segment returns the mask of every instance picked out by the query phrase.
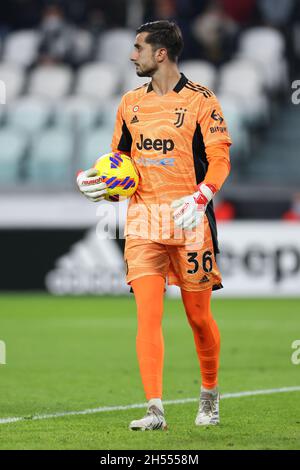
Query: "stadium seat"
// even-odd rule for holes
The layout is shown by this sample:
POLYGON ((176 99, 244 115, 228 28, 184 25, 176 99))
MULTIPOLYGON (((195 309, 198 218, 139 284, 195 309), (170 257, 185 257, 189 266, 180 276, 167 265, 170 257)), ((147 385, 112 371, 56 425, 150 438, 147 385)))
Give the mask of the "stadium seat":
POLYGON ((82 30, 77 30, 75 35, 74 38, 74 55, 76 63, 79 64, 86 62, 91 59, 92 52, 93 48, 93 39, 92 35, 88 31, 81 29, 82 30))
POLYGON ((248 124, 261 124, 267 120, 269 110, 268 101, 264 92, 263 79, 261 70, 256 67, 252 61, 244 60, 236 60, 224 65, 220 70, 220 81, 218 94, 230 94, 234 98, 239 101, 243 111, 244 117, 248 124))
POLYGON ((64 96, 67 95, 70 89, 73 75, 71 70, 67 66, 61 65, 43 65, 36 68, 32 73, 30 77, 28 90, 30 94, 47 98, 52 99, 59 99, 64 96))
POLYGON ((54 128, 45 131, 36 136, 33 142, 31 156, 27 166, 27 171, 30 181, 37 183, 42 181, 52 183, 68 183, 70 180, 72 172, 72 162, 73 142, 71 134, 59 128, 54 128))
POLYGON ((235 99, 233 95, 227 94, 218 94, 218 99, 220 103, 223 113, 224 117, 226 121, 233 144, 230 150, 231 157, 236 158, 243 158, 247 156, 249 152, 250 148, 249 141, 250 135, 245 124, 245 119, 241 105, 239 99, 235 99))
POLYGON ((250 60, 234 60, 221 67, 220 72, 220 83, 219 87, 220 89, 224 88, 229 91, 235 91, 239 94, 244 95, 250 93, 259 93, 263 91, 264 86, 263 73, 261 69, 256 67, 256 65, 250 60))
POLYGON ((269 91, 277 90, 286 85, 287 81, 287 63, 284 57, 285 47, 285 41, 283 35, 278 31, 269 27, 256 27, 244 32, 241 36, 237 58, 241 58, 250 59, 260 66, 264 73, 264 77, 265 85, 269 91))
POLYGON ((36 60, 38 47, 39 35, 36 30, 22 30, 20 31, 11 33, 7 38, 4 45, 4 51, 2 60, 6 62, 13 63, 22 66, 26 67, 30 65, 36 60))
POLYGON ((187 61, 180 62, 179 67, 180 71, 184 73, 188 79, 192 81, 200 84, 205 86, 214 91, 216 84, 216 71, 214 66, 207 62, 198 60, 189 60, 187 61))
POLYGON ((26 95, 8 107, 7 113, 8 117, 7 119, 9 124, 15 127, 31 133, 37 132, 47 125, 51 116, 52 108, 50 104, 44 101, 40 98, 34 96, 26 95))
POLYGON ((266 27, 258 27, 252 28, 243 32, 240 38, 239 48, 242 52, 246 53, 255 54, 266 58, 270 57, 274 58, 275 57, 279 58, 283 56, 285 49, 285 43, 283 35, 277 30, 270 27, 266 27))
POLYGON ((100 110, 95 101, 86 97, 73 95, 66 98, 60 102, 55 111, 55 121, 57 126, 66 128, 70 129, 76 127, 74 128, 86 129, 91 128, 96 125, 100 117, 100 110))
POLYGON ((120 104, 122 96, 118 95, 111 98, 105 101, 101 107, 101 121, 103 125, 107 128, 111 129, 111 132, 113 132, 114 127, 116 119, 116 116, 119 104, 120 104))
POLYGON ((75 89, 75 94, 98 99, 105 99, 115 94, 118 90, 120 82, 119 74, 113 65, 102 63, 90 63, 81 67, 78 73, 77 82, 75 89))
POLYGON ((4 183, 7 182, 13 182, 19 180, 20 168, 21 163, 26 151, 27 147, 27 139, 24 133, 18 130, 8 126, 0 129, 0 146, 1 150, 0 155, 1 168, 0 175, 0 181, 4 183))
POLYGON ((299 22, 295 24, 294 23, 293 32, 293 47, 295 51, 295 55, 299 61, 300 55, 300 22, 299 22))
POLYGON ((112 134, 111 129, 103 126, 86 133, 83 142, 80 161, 82 167, 87 168, 91 167, 100 156, 107 153, 111 152, 111 148, 112 134))
POLYGON ((123 68, 127 66, 130 60, 130 55, 134 45, 135 35, 134 31, 123 28, 116 28, 108 31, 102 34, 99 39, 99 43, 97 57, 98 60, 109 63, 115 65, 119 68, 119 73, 122 73, 123 68))
POLYGON ((24 72, 23 67, 15 64, 5 63, 0 63, 0 80, 4 82, 6 91, 6 102, 8 103, 12 102, 15 98, 21 94, 23 90, 25 82, 25 76, 24 72))
POLYGON ((1 127, 4 123, 6 118, 6 111, 7 107, 0 105, 0 129, 1 127))
POLYGON ((139 87, 148 82, 150 82, 150 78, 148 77, 138 77, 135 71, 135 68, 132 63, 131 66, 127 67, 125 70, 124 79, 123 81, 122 92, 125 93, 129 91, 139 87))

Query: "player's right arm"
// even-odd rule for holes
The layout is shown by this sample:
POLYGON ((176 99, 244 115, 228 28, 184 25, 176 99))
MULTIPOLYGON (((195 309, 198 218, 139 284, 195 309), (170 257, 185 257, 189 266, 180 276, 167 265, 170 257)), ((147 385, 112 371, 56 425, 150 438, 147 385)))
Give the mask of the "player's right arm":
POLYGON ((99 176, 97 171, 95 168, 91 168, 85 171, 80 170, 77 176, 77 183, 78 187, 82 194, 86 196, 90 201, 94 202, 98 202, 103 200, 107 191, 106 187, 106 183, 102 182, 102 180, 99 176))
MULTIPOLYGON (((98 175, 97 171, 93 167, 85 171, 81 170, 77 176, 77 184, 80 191, 90 200, 94 202, 98 202, 104 199, 106 192, 106 185, 98 175)), ((130 156, 132 141, 131 135, 127 127, 125 120, 125 97, 123 97, 119 106, 117 113, 111 147, 113 152, 117 152, 119 151, 130 156)))

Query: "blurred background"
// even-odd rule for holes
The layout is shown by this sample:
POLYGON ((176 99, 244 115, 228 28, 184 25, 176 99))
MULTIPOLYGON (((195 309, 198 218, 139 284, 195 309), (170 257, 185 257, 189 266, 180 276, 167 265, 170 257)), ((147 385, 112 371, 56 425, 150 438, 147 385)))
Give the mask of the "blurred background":
MULTIPOLYGON (((234 142, 231 149, 232 171, 215 203, 222 254, 219 261, 224 277, 224 296, 275 296, 300 294, 300 106, 300 5, 298 0, 69 0, 62 1, 11 0, 1 5, 0 28, 0 79, 5 85, 6 93, 0 96, 0 239, 1 260, 0 289, 4 291, 45 290, 57 295, 102 294, 122 294, 130 292, 125 284, 122 252, 123 240, 99 239, 99 210, 79 195, 74 181, 77 169, 90 167, 98 156, 109 151, 117 106, 123 93, 147 81, 137 77, 129 59, 137 27, 144 22, 159 19, 176 20, 183 31, 185 46, 179 67, 190 79, 211 88, 220 100, 234 142)), ((118 205, 118 216, 115 223, 121 234, 127 205, 118 205)))

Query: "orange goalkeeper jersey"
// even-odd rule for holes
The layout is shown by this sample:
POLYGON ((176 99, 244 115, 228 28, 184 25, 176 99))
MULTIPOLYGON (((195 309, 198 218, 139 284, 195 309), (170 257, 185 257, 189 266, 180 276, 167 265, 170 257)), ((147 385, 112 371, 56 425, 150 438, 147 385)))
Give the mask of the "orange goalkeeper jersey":
MULTIPOLYGON (((181 73, 181 78, 173 90, 162 96, 156 94, 152 88, 151 82, 124 95, 118 109, 112 144, 112 151, 119 151, 130 155, 138 170, 140 177, 139 185, 129 204, 125 234, 136 235, 137 224, 144 232, 143 237, 173 244, 183 244, 184 240, 174 239, 174 227, 172 227, 169 235, 163 231, 162 215, 159 208, 169 207, 172 201, 193 193, 200 182, 204 181, 209 166, 215 161, 226 167, 229 173, 229 152, 224 150, 231 142, 223 115, 215 95, 208 89, 189 80, 181 73)), ((207 208, 206 213, 212 232, 215 251, 218 251, 213 205, 211 201, 207 208)), ((206 182, 216 185, 218 190, 221 183, 212 180, 206 182)), ((217 180, 218 164, 214 174, 217 180)))

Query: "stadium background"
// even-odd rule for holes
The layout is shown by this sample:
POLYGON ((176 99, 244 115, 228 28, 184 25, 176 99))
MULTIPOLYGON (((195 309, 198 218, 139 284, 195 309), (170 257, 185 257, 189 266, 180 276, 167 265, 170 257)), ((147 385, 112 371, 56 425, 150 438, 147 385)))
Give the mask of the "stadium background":
MULTIPOLYGON (((16 365, 23 350, 21 346, 14 351, 14 343, 35 319, 39 325, 39 314, 59 322, 60 314, 72 326, 72 314, 85 316, 84 305, 91 305, 105 320, 108 306, 117 319, 120 311, 134 311, 134 304, 124 280, 122 229, 127 205, 119 204, 116 213, 110 213, 110 237, 103 238, 104 225, 101 210, 80 196, 74 183, 77 169, 90 167, 97 157, 109 151, 116 110, 121 94, 146 81, 137 77, 128 59, 137 27, 146 20, 175 19, 183 30, 185 45, 179 68, 191 79, 212 88, 220 100, 234 143, 231 150, 232 172, 216 201, 221 253, 219 261, 224 277, 224 290, 214 295, 216 299, 245 297, 244 303, 236 304, 228 300, 216 300, 216 310, 222 312, 222 301, 230 324, 230 314, 236 309, 248 328, 254 328, 256 339, 261 334, 261 357, 274 350, 290 373, 281 385, 295 385, 298 369, 290 364, 291 342, 299 337, 300 253, 300 168, 299 160, 300 129, 300 6, 297 0, 158 0, 78 0, 66 1, 11 0, 0 7, 0 67, 1 93, 0 102, 0 248, 1 252, 0 295, 0 340, 10 338, 11 362, 15 352, 16 365), (290 329, 280 350, 277 346, 282 334, 280 320, 284 316, 290 329), (282 297, 281 302, 249 300, 250 297, 282 297), (265 321, 273 335, 263 336, 265 321), (118 300, 97 296, 123 294, 118 300), (52 295, 62 298, 62 304, 53 303, 52 295), (287 297, 297 297, 292 303, 287 297), (119 239, 114 239, 115 230, 119 239)), ((57 401, 47 408, 41 395, 24 407, 24 414, 60 409, 57 401)), ((11 391, 19 385, 20 371, 9 376, 8 367, 0 370, 8 380, 5 392, 12 404, 11 391)), ((122 393, 109 402, 111 396, 104 393, 100 400, 103 405, 123 402, 122 393)), ((6 407, 4 402, 2 417, 15 416, 19 405, 6 407)), ((237 379, 228 383, 228 391, 245 389, 237 379)), ((106 372, 109 380, 118 363, 117 354, 111 360, 111 372, 106 372)), ((272 388, 272 374, 265 365, 267 387, 272 388)), ((71 408, 85 406, 84 400, 69 404, 71 408)), ((243 378, 245 386, 255 389, 256 385, 243 378)), ((251 362, 248 356, 239 366, 248 367, 251 362)), ((241 342, 246 335, 241 322, 241 342)), ((28 336, 36 348, 36 336, 28 336)), ((63 342, 73 341, 67 332, 63 342)), ((86 392, 86 400, 98 402, 86 392)), ((178 291, 171 289, 169 295, 176 297, 178 291)), ((253 336, 248 345, 251 349, 255 341, 253 336)), ((135 328, 130 316, 127 325, 135 328)), ((257 386, 264 384, 260 377, 257 386)), ((21 440, 15 446, 22 448, 21 440)))

